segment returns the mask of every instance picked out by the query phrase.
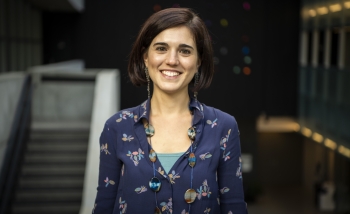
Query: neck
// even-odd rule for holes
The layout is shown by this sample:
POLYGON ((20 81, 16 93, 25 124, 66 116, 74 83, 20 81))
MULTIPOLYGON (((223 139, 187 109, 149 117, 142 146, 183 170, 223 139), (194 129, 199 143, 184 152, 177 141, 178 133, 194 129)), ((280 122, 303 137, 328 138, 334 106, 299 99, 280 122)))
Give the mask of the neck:
POLYGON ((179 94, 175 94, 155 93, 154 91, 151 101, 151 112, 150 112, 152 116, 161 116, 166 115, 167 117, 176 116, 183 114, 187 114, 189 111, 188 105, 189 107, 190 98, 187 92, 187 90, 185 95, 185 93, 179 94))

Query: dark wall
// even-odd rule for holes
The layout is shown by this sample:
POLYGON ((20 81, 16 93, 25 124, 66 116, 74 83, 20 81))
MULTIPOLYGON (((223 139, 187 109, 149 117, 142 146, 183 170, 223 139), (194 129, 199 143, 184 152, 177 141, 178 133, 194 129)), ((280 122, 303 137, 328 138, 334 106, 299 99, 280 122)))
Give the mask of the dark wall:
MULTIPOLYGON (((250 10, 247 5, 243 6, 245 1, 177 1, 177 6, 194 8, 206 23, 211 34, 217 63, 215 67, 216 73, 211 87, 198 93, 200 101, 208 105, 213 106, 236 116, 244 118, 255 118, 260 112, 265 112, 269 115, 296 115, 296 93, 299 20, 299 1, 293 0, 287 0, 282 3, 276 0, 253 0, 247 1, 250 5, 250 10), (249 67, 252 72, 248 75, 243 74, 243 67, 249 67), (247 55, 253 60, 250 64, 245 63, 243 58, 247 55), (222 19, 227 19, 228 26, 224 26, 220 23, 222 19), (243 47, 249 48, 249 53, 242 51, 243 47), (240 68, 240 72, 234 70, 235 65, 240 68)), ((145 1, 86 0, 85 11, 81 14, 45 13, 44 18, 44 62, 47 63, 79 58, 85 60, 87 68, 119 68, 122 74, 121 93, 121 107, 125 108, 137 105, 146 99, 147 95, 145 87, 137 88, 130 83, 127 74, 127 61, 131 46, 142 23, 153 13, 155 4, 164 9, 175 5, 170 1, 151 2, 145 1)))
POLYGON ((275 186, 300 186, 303 182, 303 136, 294 132, 292 133, 259 133, 258 136, 257 150, 259 151, 257 157, 257 166, 258 172, 257 172, 259 180, 264 187, 275 186))

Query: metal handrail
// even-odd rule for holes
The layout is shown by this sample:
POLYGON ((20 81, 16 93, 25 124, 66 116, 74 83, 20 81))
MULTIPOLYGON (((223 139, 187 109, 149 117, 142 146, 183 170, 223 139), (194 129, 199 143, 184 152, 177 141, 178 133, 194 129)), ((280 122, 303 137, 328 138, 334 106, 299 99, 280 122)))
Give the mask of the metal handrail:
POLYGON ((0 214, 8 213, 11 205, 11 200, 13 196, 13 191, 18 180, 18 176, 23 156, 23 152, 25 148, 25 143, 28 137, 28 132, 30 123, 31 109, 32 88, 31 81, 31 76, 27 75, 25 78, 16 110, 14 119, 9 137, 2 168, 1 167, 0 182, 0 214))

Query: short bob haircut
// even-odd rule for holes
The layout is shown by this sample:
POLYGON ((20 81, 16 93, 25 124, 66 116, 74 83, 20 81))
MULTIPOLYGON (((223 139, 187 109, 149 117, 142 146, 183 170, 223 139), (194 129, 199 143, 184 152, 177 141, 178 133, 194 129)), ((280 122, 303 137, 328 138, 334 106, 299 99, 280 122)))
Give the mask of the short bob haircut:
POLYGON ((155 13, 147 19, 147 20, 143 25, 132 48, 128 64, 128 73, 132 83, 137 86, 147 85, 146 75, 144 71, 145 67, 143 55, 148 49, 152 41, 158 34, 167 29, 180 26, 185 26, 189 28, 194 37, 198 52, 199 59, 201 63, 199 70, 200 76, 198 84, 191 90, 195 91, 199 91, 200 89, 209 87, 211 83, 214 74, 213 57, 213 52, 210 35, 204 23, 191 9, 185 8, 168 8, 155 13))

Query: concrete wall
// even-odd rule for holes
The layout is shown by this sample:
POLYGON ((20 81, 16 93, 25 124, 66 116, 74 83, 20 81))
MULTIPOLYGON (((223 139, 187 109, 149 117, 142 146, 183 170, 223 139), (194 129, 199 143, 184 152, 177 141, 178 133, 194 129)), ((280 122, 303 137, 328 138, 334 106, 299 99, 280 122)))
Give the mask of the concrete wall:
POLYGON ((35 89, 33 100, 33 121, 38 121, 42 122, 51 121, 82 121, 86 122, 90 121, 91 117, 92 106, 94 87, 94 82, 83 83, 59 82, 50 82, 48 83, 43 83, 35 89))
POLYGON ((13 72, 9 73, 0 75, 0 167, 1 169, 3 160, 4 156, 4 153, 7 147, 7 143, 9 135, 12 125, 17 105, 21 92, 25 76, 25 74, 21 72, 13 72))
POLYGON ((32 119, 33 123, 77 122, 90 123, 92 110, 93 97, 95 84, 94 80, 97 72, 86 72, 76 73, 60 72, 58 73, 33 73, 33 82, 34 88, 33 92, 32 113, 32 119))
POLYGON ((99 144, 99 138, 103 129, 105 123, 107 119, 117 112, 120 108, 120 75, 119 71, 111 70, 106 70, 98 73, 96 80, 96 85, 94 93, 94 98, 89 140, 88 153, 87 158, 85 175, 83 196, 80 214, 90 214, 94 206, 96 194, 97 193, 96 189, 98 184, 99 162, 100 149, 99 144))

